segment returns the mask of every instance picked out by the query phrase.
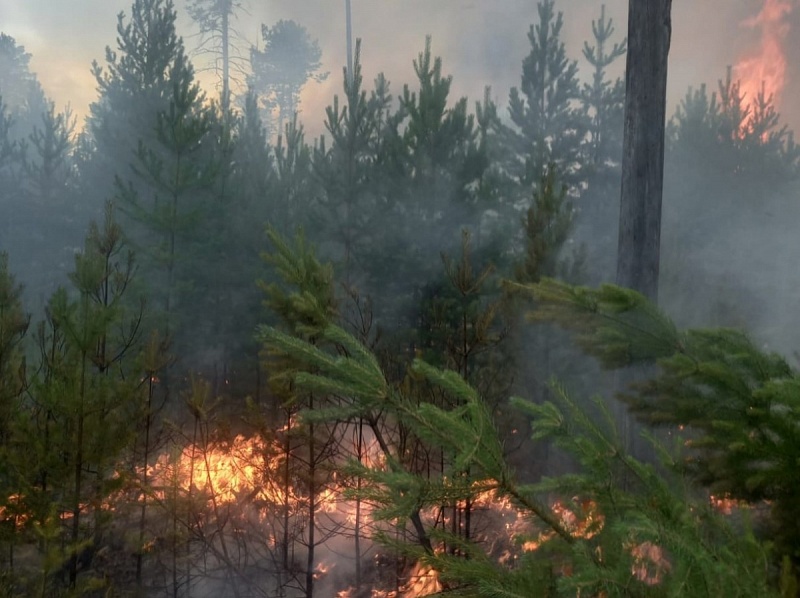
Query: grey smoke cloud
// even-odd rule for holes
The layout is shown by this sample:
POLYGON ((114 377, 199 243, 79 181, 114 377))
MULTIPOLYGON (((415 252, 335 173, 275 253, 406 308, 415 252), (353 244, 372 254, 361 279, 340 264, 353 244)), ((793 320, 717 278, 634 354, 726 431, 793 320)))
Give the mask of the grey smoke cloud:
MULTIPOLYGON (((494 98, 504 104, 510 87, 519 83, 521 61, 528 51, 527 30, 537 19, 535 0, 352 0, 354 35, 363 39, 362 60, 367 85, 380 70, 388 74, 395 94, 414 79, 412 62, 424 45, 425 35, 433 35, 433 51, 443 58, 445 72, 454 76, 453 94, 469 96, 471 101, 481 99, 484 86, 491 85, 494 98)), ((89 71, 91 60, 104 61, 105 46, 115 46, 116 15, 121 11, 129 12, 131 0, 0 0, 0 26, 33 54, 32 64, 47 92, 60 107, 68 103, 82 116, 96 96, 94 81, 89 71)), ((755 32, 740 26, 747 17, 756 14, 763 0, 674 2, 669 94, 672 111, 689 86, 707 82, 713 89, 727 67, 756 43, 755 32)), ((281 19, 293 19, 305 25, 313 37, 318 38, 323 51, 323 67, 332 74, 324 84, 310 86, 303 98, 302 118, 310 134, 322 133, 323 109, 341 89, 341 70, 345 62, 344 0, 249 0, 248 15, 242 15, 236 25, 243 36, 254 43, 260 40, 260 23, 272 24, 281 19)), ((627 0, 559 0, 556 7, 565 13, 565 39, 570 55, 580 59, 583 41, 591 38, 591 20, 598 17, 602 3, 615 23, 619 39, 626 34, 627 0)), ((195 45, 189 20, 182 14, 179 26, 189 49, 195 45)), ((790 61, 787 96, 798 89, 790 61)), ((800 35, 788 36, 791 53, 800 52, 800 35)), ((179 0, 176 5, 183 14, 186 2, 179 0)), ((800 9, 791 17, 797 26, 800 9)))

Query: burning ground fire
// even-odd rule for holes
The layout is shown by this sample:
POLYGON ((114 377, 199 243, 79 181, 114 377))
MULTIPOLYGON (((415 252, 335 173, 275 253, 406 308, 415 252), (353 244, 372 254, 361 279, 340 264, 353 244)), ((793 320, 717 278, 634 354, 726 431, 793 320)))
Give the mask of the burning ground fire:
POLYGON ((746 104, 752 104, 763 90, 765 98, 772 97, 775 105, 779 107, 781 98, 786 82, 787 61, 785 44, 790 28, 787 18, 796 6, 796 0, 765 0, 759 14, 745 20, 742 24, 743 27, 757 31, 760 36, 758 48, 739 59, 734 68, 734 76, 740 83, 740 88, 746 104))
MULTIPOLYGON (((173 505, 178 494, 188 498, 196 512, 192 524, 198 528, 198 537, 213 538, 217 557, 226 552, 225 538, 229 538, 231 546, 257 541, 263 541, 266 553, 280 553, 280 533, 275 524, 292 520, 297 529, 308 523, 309 499, 301 478, 291 478, 287 488, 276 482, 286 470, 280 442, 270 443, 259 437, 248 438, 240 435, 230 440, 209 443, 206 447, 187 443, 180 451, 162 454, 148 469, 148 501, 152 507, 173 505)), ((372 504, 359 504, 342 496, 347 485, 332 475, 329 484, 321 489, 314 503, 320 542, 312 573, 317 595, 330 595, 339 598, 380 598, 421 597, 435 594, 443 589, 436 571, 423 563, 408 563, 401 576, 396 574, 397 567, 382 567, 395 573, 394 584, 375 578, 365 579, 359 592, 353 587, 351 567, 342 557, 352 550, 357 507, 363 522, 361 539, 366 547, 362 554, 379 569, 381 560, 392 560, 369 541, 370 531, 377 529, 371 520, 372 504)), ((475 486, 476 494, 471 504, 474 528, 470 537, 481 546, 494 561, 512 570, 524 554, 539 550, 557 537, 553 530, 541 530, 526 512, 490 488, 496 486, 489 479, 475 486)), ((605 518, 594 501, 575 498, 568 501, 554 501, 551 508, 566 532, 576 538, 590 539, 604 530, 605 518)), ((672 568, 669 557, 657 543, 632 541, 624 547, 632 558, 631 577, 647 585, 658 585, 672 568)), ((452 515, 439 508, 422 512, 426 524, 451 529, 452 515)), ((728 514, 743 505, 726 497, 710 496, 710 503, 717 511, 728 514)), ((12 507, 21 501, 18 497, 0 510, 0 518, 18 523, 20 515, 12 507)), ((155 552, 164 539, 152 532, 144 539, 145 553, 155 552)), ((374 466, 381 466, 376 447, 369 446, 367 461, 374 466)), ((570 564, 554 565, 561 575, 571 575, 570 564)))
MULTIPOLYGON (((230 445, 206 450, 187 448, 181 452, 179 469, 184 490, 189 491, 189 479, 195 480, 195 491, 217 496, 220 502, 232 504, 240 500, 262 500, 272 505, 280 505, 287 497, 286 493, 267 486, 264 469, 280 470, 281 462, 274 457, 259 468, 256 464, 257 459, 273 452, 260 439, 247 439, 238 435, 230 445)), ((512 567, 522 553, 534 551, 557 536, 554 531, 538 532, 527 514, 518 508, 508 499, 491 490, 479 492, 471 504, 476 517, 484 517, 484 530, 476 530, 474 539, 484 544, 487 550, 501 565, 512 567)), ((576 538, 591 538, 600 532, 604 525, 604 517, 593 500, 574 501, 568 505, 559 501, 552 503, 552 509, 566 530, 576 538)), ((370 598, 422 597, 435 594, 443 589, 435 570, 418 562, 405 576, 406 581, 396 589, 371 588, 370 598)), ((648 585, 658 584, 671 565, 659 546, 646 542, 627 547, 634 559, 630 575, 648 585)), ((343 486, 325 489, 319 500, 319 512, 337 514, 339 521, 352 524, 356 505, 342 498, 343 486)), ((336 568, 336 564, 322 561, 314 568, 315 580, 321 580, 336 568)), ((297 512, 304 499, 301 491, 290 487, 288 497, 297 512)), ((429 524, 441 516, 440 509, 432 509, 424 514, 429 524)), ((357 595, 352 587, 335 594, 340 598, 349 598, 357 595)), ((442 524, 448 529, 451 524, 450 517, 442 516, 442 524)), ((156 466, 152 473, 157 479, 160 475, 156 466)), ((364 514, 369 516, 368 507, 364 514)))

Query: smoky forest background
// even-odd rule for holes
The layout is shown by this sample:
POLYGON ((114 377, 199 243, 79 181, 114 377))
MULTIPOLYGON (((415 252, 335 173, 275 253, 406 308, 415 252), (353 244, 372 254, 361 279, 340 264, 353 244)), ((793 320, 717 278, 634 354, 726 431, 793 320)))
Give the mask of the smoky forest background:
POLYGON ((563 14, 565 0, 530 3, 527 55, 507 57, 519 65, 519 85, 475 98, 454 97, 447 55, 439 55, 435 36, 407 52, 413 80, 364 79, 361 68, 378 52, 354 40, 348 65, 340 72, 323 72, 321 46, 300 22, 263 24, 258 45, 245 45, 231 26, 244 8, 232 0, 135 0, 116 22, 116 43, 90 66, 97 92, 84 123, 49 99, 20 40, 0 35, 0 595, 137 597, 644 596, 797 596, 800 561, 800 379, 794 314, 799 301, 800 154, 767 82, 743 81, 732 68, 697 82, 668 116, 658 306, 631 290, 615 286, 623 129, 625 34, 598 3, 595 14, 563 14), (323 115, 299 111, 303 88, 330 77, 339 84, 323 115), (562 38, 566 18, 591 20, 592 34, 578 55, 569 54, 562 38), (202 87, 193 63, 211 58, 217 85, 202 87), (188 48, 175 26, 181 11, 199 31, 188 48), (324 134, 310 138, 303 125, 323 120, 324 134))

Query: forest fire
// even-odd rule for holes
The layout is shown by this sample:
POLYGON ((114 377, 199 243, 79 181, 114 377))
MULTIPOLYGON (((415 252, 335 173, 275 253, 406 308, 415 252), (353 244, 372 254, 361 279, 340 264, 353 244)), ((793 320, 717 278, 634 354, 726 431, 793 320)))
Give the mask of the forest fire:
POLYGON ((244 496, 251 500, 262 498, 279 499, 263 481, 266 468, 278 465, 265 459, 268 447, 258 438, 247 438, 238 434, 228 445, 205 449, 191 444, 183 448, 175 458, 165 454, 160 455, 155 464, 149 467, 148 477, 154 480, 153 484, 158 494, 163 494, 165 488, 177 482, 180 489, 186 492, 207 491, 209 496, 219 503, 234 503, 244 496))
MULTIPOLYGON (((286 488, 275 482, 282 478, 286 463, 280 442, 271 444, 258 437, 248 438, 240 435, 228 441, 201 446, 189 444, 172 456, 163 453, 148 470, 152 488, 151 495, 158 501, 168 501, 170 492, 193 496, 198 509, 208 512, 199 519, 210 522, 215 508, 225 507, 225 520, 239 530, 237 538, 241 541, 244 528, 254 527, 252 536, 268 535, 271 548, 280 551, 280 532, 276 530, 276 521, 286 517, 307 525, 310 500, 318 517, 325 515, 329 522, 320 525, 320 532, 335 542, 334 535, 352 542, 356 519, 360 518, 362 540, 375 555, 374 561, 381 561, 380 549, 371 544, 371 531, 381 527, 372 518, 372 505, 344 498, 349 482, 331 474, 327 486, 321 487, 315 500, 310 498, 301 478, 293 478, 286 488)), ((491 480, 475 484, 476 494, 467 507, 462 500, 455 506, 456 511, 470 509, 473 517, 473 536, 500 565, 512 567, 524 552, 534 551, 556 537, 555 532, 538 530, 533 521, 508 498, 498 495, 491 480)), ((436 571, 423 563, 411 563, 394 584, 374 583, 364 595, 365 586, 358 591, 348 582, 348 570, 353 566, 338 559, 336 550, 320 550, 312 571, 315 583, 328 583, 340 598, 368 595, 372 598, 396 598, 400 596, 428 596, 443 590, 436 571)), ((605 520, 593 500, 574 500, 567 503, 555 501, 551 507, 566 530, 576 538, 591 538, 602 530, 605 520)), ((428 525, 452 528, 452 506, 428 509, 422 515, 428 525)), ((364 460, 379 468, 381 463, 370 444, 364 460)), ((642 575, 637 568, 633 575, 642 575)))
POLYGON ((757 31, 760 36, 758 48, 739 59, 734 68, 734 76, 740 83, 740 91, 743 95, 745 103, 751 105, 756 102, 759 94, 763 93, 765 99, 771 97, 778 108, 786 82, 787 61, 785 44, 790 28, 787 18, 795 7, 795 0, 764 0, 763 6, 758 14, 742 22, 743 27, 757 31))
MULTIPOLYGON (((317 496, 311 500, 303 477, 284 477, 286 462, 280 441, 268 442, 259 437, 248 438, 240 435, 230 440, 202 445, 187 444, 178 452, 162 454, 148 469, 149 493, 155 503, 167 504, 176 493, 188 498, 197 511, 196 520, 209 528, 198 533, 202 536, 215 534, 222 538, 228 533, 240 543, 246 538, 268 537, 269 549, 280 553, 282 538, 278 527, 291 519, 293 526, 308 526, 309 506, 313 503, 320 535, 331 541, 336 548, 319 550, 312 571, 315 584, 327 582, 339 597, 364 596, 364 585, 357 593, 347 572, 353 567, 338 557, 340 541, 351 542, 355 533, 359 533, 376 561, 381 561, 380 549, 371 543, 371 532, 381 527, 372 518, 373 505, 346 498, 345 492, 351 482, 331 473, 326 485, 321 485, 317 496), (213 529, 215 513, 224 509, 223 518, 229 529, 213 529), (291 480, 285 488, 275 480, 291 480), (360 532, 354 532, 356 520, 360 518, 360 532)), ((529 517, 508 499, 497 495, 490 480, 476 485, 476 494, 467 507, 463 501, 456 505, 456 511, 470 508, 472 515, 474 540, 480 542, 498 563, 511 567, 521 555, 552 539, 555 535, 537 531, 529 517)), ((430 595, 443 590, 436 571, 424 563, 410 563, 395 583, 370 582, 369 591, 371 598, 430 595)), ((576 537, 589 538, 603 528, 603 518, 592 500, 567 505, 556 501, 552 508, 567 529, 576 537)), ((426 510, 422 515, 429 525, 451 529, 453 516, 450 507, 426 510)), ((380 467, 381 462, 369 442, 364 457, 371 465, 380 467)))
MULTIPOLYGON (((433 568, 417 563, 409 574, 407 583, 394 590, 388 590, 373 588, 369 594, 369 598, 420 598, 435 594, 443 589, 442 585, 439 580, 437 572, 433 568)), ((355 598, 364 594, 357 594, 356 589, 351 587, 345 590, 340 591, 336 594, 336 598, 355 598)))

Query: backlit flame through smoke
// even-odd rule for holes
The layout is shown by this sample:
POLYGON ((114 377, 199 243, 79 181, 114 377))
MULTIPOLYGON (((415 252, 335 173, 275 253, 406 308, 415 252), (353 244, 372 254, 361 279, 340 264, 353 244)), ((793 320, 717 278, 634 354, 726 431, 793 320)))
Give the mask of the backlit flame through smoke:
POLYGON ((772 97, 774 103, 779 109, 782 93, 786 84, 787 61, 785 43, 790 30, 788 18, 795 7, 797 0, 765 0, 759 14, 745 20, 741 25, 746 28, 756 30, 760 36, 758 47, 740 58, 734 68, 734 78, 739 81, 745 104, 749 105, 754 102, 762 90, 766 98, 772 97))

